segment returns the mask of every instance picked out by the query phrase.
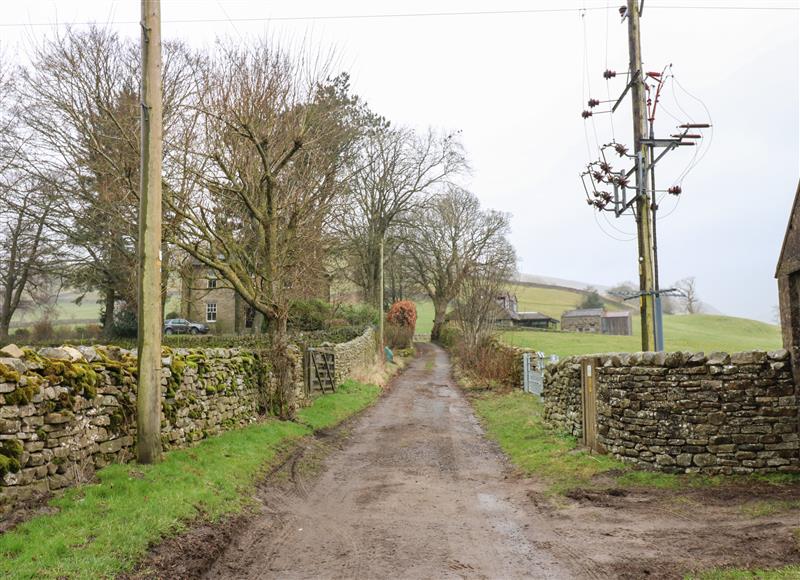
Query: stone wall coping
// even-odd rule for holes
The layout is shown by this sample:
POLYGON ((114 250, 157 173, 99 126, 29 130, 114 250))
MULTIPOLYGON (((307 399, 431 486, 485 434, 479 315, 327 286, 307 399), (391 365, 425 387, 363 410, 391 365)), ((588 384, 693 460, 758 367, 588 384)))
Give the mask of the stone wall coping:
POLYGON ((707 355, 703 352, 678 351, 664 352, 645 351, 626 353, 603 353, 567 356, 556 363, 550 363, 546 366, 550 372, 556 372, 559 368, 575 364, 579 364, 586 360, 592 359, 597 360, 601 366, 608 367, 661 367, 674 368, 686 366, 715 365, 744 365, 761 364, 768 362, 785 361, 789 359, 789 353, 785 348, 772 351, 754 350, 730 353, 720 352, 712 352, 707 355))

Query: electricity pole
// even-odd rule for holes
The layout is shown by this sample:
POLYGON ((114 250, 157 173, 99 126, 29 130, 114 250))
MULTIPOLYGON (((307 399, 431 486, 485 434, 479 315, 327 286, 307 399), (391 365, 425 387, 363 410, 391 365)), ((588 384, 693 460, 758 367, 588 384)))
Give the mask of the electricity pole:
POLYGON ((636 215, 638 239, 641 329, 643 351, 656 351, 656 323, 651 210, 651 198, 648 189, 646 167, 651 166, 650 149, 643 141, 647 138, 647 131, 645 81, 642 66, 638 0, 627 0, 627 9, 630 65, 629 65, 632 100, 634 142, 634 152, 636 164, 635 178, 636 194, 636 215))
POLYGON ((137 405, 137 461, 146 464, 157 462, 161 454, 160 431, 161 401, 161 340, 162 326, 161 303, 161 236, 162 202, 162 116, 160 0, 141 0, 141 38, 142 72, 141 97, 141 158, 138 254, 138 382, 137 405))
MULTIPOLYGON (((655 138, 654 121, 666 70, 662 72, 645 72, 642 67, 640 31, 640 18, 644 0, 627 0, 627 5, 620 8, 620 15, 628 20, 629 52, 629 72, 627 85, 618 99, 603 101, 591 97, 588 102, 588 109, 580 113, 585 120, 601 113, 613 114, 630 91, 632 99, 633 129, 634 145, 631 154, 624 144, 613 141, 600 147, 600 159, 589 163, 581 176, 588 204, 600 211, 612 212, 618 218, 632 210, 637 226, 639 291, 625 299, 640 298, 642 351, 661 351, 664 347, 661 297, 674 295, 674 289, 662 290, 659 285, 656 222, 658 206, 654 166, 668 153, 678 147, 695 146, 702 134, 691 134, 689 130, 711 128, 709 123, 685 123, 678 126, 680 131, 669 138, 655 138), (607 150, 614 150, 620 158, 632 160, 634 166, 628 171, 614 169, 606 156, 607 150), (609 110, 593 111, 600 103, 614 103, 609 110), (628 189, 634 190, 636 195, 628 199, 628 189), (656 149, 664 150, 656 155, 656 149), (635 183, 630 185, 632 175, 635 183)), ((679 196, 683 190, 679 184, 666 189, 667 194, 679 196)), ((608 81, 618 74, 612 70, 606 70, 602 76, 608 81)))

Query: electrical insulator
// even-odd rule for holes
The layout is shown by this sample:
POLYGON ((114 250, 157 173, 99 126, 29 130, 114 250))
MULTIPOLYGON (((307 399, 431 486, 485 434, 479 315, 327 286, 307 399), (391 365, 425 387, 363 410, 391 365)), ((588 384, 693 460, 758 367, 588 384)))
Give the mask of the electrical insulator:
POLYGON ((616 77, 617 74, 616 71, 607 70, 603 72, 603 77, 608 80, 609 79, 616 77))
POLYGON ((619 9, 620 16, 624 18, 627 12, 627 7, 625 6, 620 6, 619 9))
POLYGON ((669 194, 678 195, 682 193, 682 188, 679 186, 673 186, 668 188, 668 192, 669 194))
POLYGON ((594 203, 592 200, 588 199, 587 200, 586 199, 587 203, 587 204, 591 206, 595 204, 594 203))
POLYGON ((581 115, 582 117, 582 118, 586 119, 592 116, 592 112, 587 110, 584 110, 581 115))
POLYGON ((606 173, 610 173, 612 171, 612 167, 607 163, 604 161, 599 164, 601 170, 606 173))
POLYGON ((627 155, 627 147, 621 144, 615 144, 614 148, 617 153, 621 156, 623 156, 627 155))
POLYGON ((592 108, 600 104, 600 101, 596 99, 589 99, 588 104, 589 107, 592 108))

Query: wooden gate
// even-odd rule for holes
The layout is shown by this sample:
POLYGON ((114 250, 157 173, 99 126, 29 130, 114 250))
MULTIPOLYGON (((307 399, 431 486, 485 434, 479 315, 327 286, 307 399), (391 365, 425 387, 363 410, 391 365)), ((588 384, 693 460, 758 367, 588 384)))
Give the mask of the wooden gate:
POLYGON ((317 391, 324 393, 329 392, 334 392, 336 389, 335 366, 335 355, 333 351, 329 349, 307 348, 305 352, 305 382, 306 394, 309 395, 317 391))
POLYGON ((596 390, 597 370, 597 359, 582 359, 581 368, 582 400, 583 417, 582 442, 592 451, 601 451, 597 442, 597 394, 596 390))

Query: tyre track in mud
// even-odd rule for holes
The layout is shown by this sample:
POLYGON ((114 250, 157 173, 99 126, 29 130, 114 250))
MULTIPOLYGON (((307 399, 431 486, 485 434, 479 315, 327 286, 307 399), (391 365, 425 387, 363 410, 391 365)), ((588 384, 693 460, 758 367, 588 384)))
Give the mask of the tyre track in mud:
POLYGON ((420 344, 420 354, 380 400, 357 419, 342 447, 328 452, 318 473, 306 481, 301 467, 303 458, 296 456, 288 474, 291 486, 262 486, 263 513, 250 520, 203 576, 210 579, 245 578, 549 578, 593 578, 590 568, 577 563, 573 549, 566 551, 573 560, 568 566, 558 561, 545 546, 553 546, 553 534, 547 530, 546 518, 537 516, 522 500, 524 483, 509 477, 505 459, 493 443, 487 441, 467 401, 452 381, 447 352, 432 344, 420 344))

